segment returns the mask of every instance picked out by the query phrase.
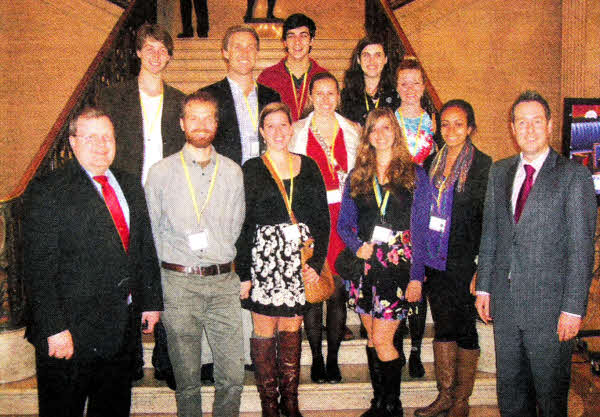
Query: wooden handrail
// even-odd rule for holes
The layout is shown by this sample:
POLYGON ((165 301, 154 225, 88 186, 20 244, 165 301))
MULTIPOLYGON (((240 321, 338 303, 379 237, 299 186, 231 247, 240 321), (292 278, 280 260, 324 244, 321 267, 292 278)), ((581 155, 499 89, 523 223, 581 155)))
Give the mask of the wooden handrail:
MULTIPOLYGON (((379 0, 379 2, 386 15, 393 26, 405 49, 406 54, 415 57, 420 62, 415 51, 412 46, 408 38, 402 28, 389 4, 389 0, 379 0)), ((432 84, 424 69, 425 75, 425 84, 426 90, 431 98, 435 107, 439 110, 443 104, 443 103, 432 84)))
POLYGON ((23 194, 31 180, 32 180, 41 164, 53 145, 57 137, 64 125, 68 120, 71 112, 80 99, 90 81, 99 67, 105 56, 110 50, 118 35, 133 9, 138 1, 145 1, 143 0, 132 0, 119 19, 72 94, 38 150, 14 190, 6 197, 0 199, 0 203, 4 203, 19 197, 23 194))

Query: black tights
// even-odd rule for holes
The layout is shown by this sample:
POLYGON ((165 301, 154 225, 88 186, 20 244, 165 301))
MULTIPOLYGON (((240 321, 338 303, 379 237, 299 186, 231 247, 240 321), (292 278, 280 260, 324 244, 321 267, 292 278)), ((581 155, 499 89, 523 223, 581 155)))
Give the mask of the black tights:
MULTIPOLYGON (((335 289, 333 294, 327 301, 327 315, 326 319, 328 354, 327 358, 328 362, 334 360, 337 362, 337 357, 340 345, 343 338, 346 320, 346 293, 345 286, 342 279, 338 276, 334 276, 335 284, 335 289)), ((323 303, 309 304, 304 315, 304 326, 311 349, 313 358, 322 357, 322 329, 323 303)))

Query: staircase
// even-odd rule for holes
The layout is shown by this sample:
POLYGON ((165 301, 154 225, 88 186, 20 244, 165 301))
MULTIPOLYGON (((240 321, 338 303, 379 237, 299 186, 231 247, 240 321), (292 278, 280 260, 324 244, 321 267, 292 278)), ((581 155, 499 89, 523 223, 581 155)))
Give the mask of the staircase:
MULTIPOLYGON (((369 407, 372 391, 368 373, 365 349, 366 340, 357 337, 353 340, 342 342, 339 357, 343 381, 339 384, 314 384, 310 379, 311 354, 307 340, 302 341, 301 380, 299 390, 299 402, 302 410, 363 410, 369 407)), ((136 415, 151 414, 165 416, 174 416, 176 412, 174 392, 169 389, 164 382, 155 380, 151 362, 151 356, 154 343, 152 337, 144 336, 145 377, 134 384, 131 413, 136 415)), ((432 333, 432 325, 428 323, 422 347, 422 358, 426 371, 426 377, 419 379, 411 379, 405 366, 403 370, 402 392, 401 398, 405 408, 423 407, 435 398, 437 391, 433 370, 432 333)), ((37 394, 35 377, 21 381, 0 385, 0 415, 37 415, 37 394)), ((496 379, 494 373, 479 371, 470 403, 475 406, 496 406, 496 379)), ((247 371, 242 397, 241 412, 260 412, 260 402, 252 373, 247 371)), ((213 385, 205 385, 202 394, 204 412, 211 412, 214 395, 213 385)), ((356 337, 359 333, 356 315, 351 312, 348 316, 350 326, 356 337)), ((405 353, 408 357, 411 343, 405 339, 405 353)), ((327 352, 326 341, 323 341, 323 351, 327 352)))
MULTIPOLYGON (((174 87, 188 94, 224 78, 226 74, 226 65, 221 53, 221 39, 195 39, 175 40, 175 48, 174 55, 167 68, 166 81, 174 87)), ((349 61, 358 39, 314 39, 311 57, 317 61, 335 75, 338 80, 342 83, 345 71, 349 66, 349 61)), ((255 70, 255 78, 259 75, 262 70, 277 63, 285 55, 281 41, 277 39, 260 39, 260 49, 255 70)))
MULTIPOLYGON (((301 410, 342 410, 335 415, 358 414, 369 406, 372 395, 365 351, 366 340, 359 338, 359 322, 356 313, 348 312, 348 324, 356 336, 354 340, 342 342, 339 358, 343 380, 341 384, 314 384, 310 379, 311 354, 308 342, 304 339, 302 347, 302 357, 301 384, 299 390, 301 410)), ((176 39, 174 55, 167 70, 166 82, 188 94, 202 87, 222 79, 226 73, 226 66, 221 54, 221 39, 176 39)), ((150 414, 164 416, 174 416, 176 412, 175 394, 164 383, 154 379, 151 358, 154 343, 152 337, 145 337, 144 342, 145 377, 133 385, 132 414, 137 415, 150 414)), ((405 367, 402 385, 402 402, 406 408, 424 406, 434 399, 437 393, 433 369, 432 337, 433 330, 430 317, 422 348, 422 357, 427 375, 421 379, 411 379, 405 367)), ((36 379, 33 377, 22 381, 0 385, 0 415, 37 415, 37 398, 36 379)), ((311 55, 321 65, 330 70, 341 83, 353 49, 359 39, 314 39, 311 55)), ((496 406, 496 384, 495 373, 479 371, 471 404, 477 406, 496 406)), ((261 39, 260 49, 255 72, 255 77, 265 68, 278 62, 285 55, 280 39, 261 39)), ((245 385, 242 397, 241 412, 260 413, 260 403, 252 372, 246 372, 245 385)), ((205 412, 211 411, 214 394, 214 386, 208 385, 203 388, 203 407, 205 412)), ((408 337, 405 343, 405 355, 409 356, 410 344, 408 337)), ((486 344, 486 338, 480 336, 482 347, 486 344)), ((326 340, 323 341, 323 352, 327 351, 326 340)), ((479 369, 491 370, 484 366, 479 369)))

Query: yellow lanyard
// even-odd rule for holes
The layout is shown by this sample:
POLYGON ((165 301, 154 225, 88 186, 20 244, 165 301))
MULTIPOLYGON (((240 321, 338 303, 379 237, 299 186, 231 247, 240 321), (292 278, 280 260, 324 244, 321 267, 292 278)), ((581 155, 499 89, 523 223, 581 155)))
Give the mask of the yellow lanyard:
POLYGON ((390 193, 390 192, 391 191, 387 190, 382 203, 381 191, 379 183, 376 175, 374 175, 373 180, 373 187, 376 199, 378 206, 380 209, 380 214, 383 218, 385 215, 386 209, 390 193))
MULTIPOLYGON (((256 106, 256 110, 254 113, 252 110, 248 98, 244 92, 242 90, 242 95, 243 95, 250 118, 255 129, 255 131, 258 131, 258 105, 256 106)), ((256 83, 254 83, 255 89, 256 92, 258 87, 256 83)), ((258 101, 258 92, 257 94, 257 103, 258 101)))
POLYGON ((140 96, 140 101, 142 109, 144 120, 150 121, 150 125, 148 131, 148 137, 151 137, 154 130, 157 124, 157 120, 160 120, 162 113, 164 94, 165 93, 161 93, 158 107, 156 113, 151 120, 144 105, 144 101, 140 96))
MULTIPOLYGON (((367 114, 370 110, 369 102, 368 101, 367 94, 365 91, 365 101, 367 112, 367 114)), ((378 107, 380 100, 380 98, 379 98, 375 101, 374 99, 373 101, 375 105, 375 108, 379 108, 378 107)))
POLYGON ((297 111, 297 118, 300 119, 301 114, 303 106, 302 105, 304 100, 305 88, 306 90, 307 77, 308 71, 304 73, 303 81, 302 86, 300 98, 300 101, 298 102, 296 87, 294 81, 293 76, 291 72, 288 67, 288 71, 290 76, 291 84, 297 111))
MULTIPOLYGON (((437 195, 438 196, 434 196, 434 199, 439 210, 440 206, 443 193, 445 189, 447 177, 444 177, 444 179, 438 190, 437 195)), ((433 169, 432 172, 436 172, 439 166, 439 164, 441 160, 441 158, 435 158, 437 159, 436 164, 433 169)), ((441 152, 440 150, 440 155, 442 151, 443 153, 443 147, 441 152)), ((435 184, 434 183, 434 188, 436 188, 435 184)))
POLYGON ((209 190, 205 201, 201 209, 198 209, 197 200, 194 189, 189 172, 184 160, 183 151, 181 151, 180 154, 181 161, 186 177, 191 198, 193 202, 194 208, 196 214, 198 225, 202 215, 209 201, 215 186, 216 178, 219 165, 220 161, 218 154, 216 156, 216 162, 209 187, 209 190))
MULTIPOLYGON (((332 136, 328 160, 328 166, 332 176, 335 175, 335 167, 337 163, 334 152, 335 152, 335 147, 336 139, 340 129, 338 119, 335 120, 335 125, 332 136)), ((316 125, 314 118, 313 117, 312 124, 312 128, 313 132, 315 132, 319 135, 321 135, 316 125)))
MULTIPOLYGON (((417 140, 421 127, 424 116, 424 112, 422 112, 420 118, 417 130, 416 130, 414 146, 411 152, 412 156, 416 155, 418 147, 417 140)), ((397 111, 397 112, 400 117, 401 126, 408 145, 410 148, 410 144, 408 142, 408 134, 403 115, 401 110, 400 107, 397 111)))
MULTIPOLYGON (((289 161, 290 184, 290 192, 288 197, 284 196, 287 200, 288 206, 291 210, 293 198, 294 181, 292 156, 291 153, 288 157, 289 161)), ((268 151, 264 154, 273 168, 280 181, 282 181, 276 166, 271 159, 268 151)))

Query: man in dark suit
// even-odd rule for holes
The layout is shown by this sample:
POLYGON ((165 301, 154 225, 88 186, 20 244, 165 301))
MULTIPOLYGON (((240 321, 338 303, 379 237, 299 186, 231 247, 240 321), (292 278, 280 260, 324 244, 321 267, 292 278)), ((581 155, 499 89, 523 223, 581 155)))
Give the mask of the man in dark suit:
POLYGON ((259 36, 252 27, 239 25, 228 28, 222 42, 222 54, 227 63, 228 73, 225 79, 201 89, 212 94, 219 102, 219 124, 217 134, 213 144, 218 153, 223 154, 241 165, 248 159, 258 156, 264 152, 265 146, 258 133, 258 116, 260 112, 268 103, 281 101, 277 92, 263 85, 255 83, 253 72, 259 48, 259 36))
POLYGON ((479 252, 476 307, 482 319, 487 323, 493 318, 496 348, 498 404, 503 417, 537 416, 536 405, 542 416, 567 416, 567 400, 570 378, 572 340, 578 333, 586 308, 594 260, 594 238, 597 210, 590 170, 557 154, 549 145, 552 129, 552 122, 548 103, 538 92, 526 91, 518 97, 511 109, 512 130, 521 151, 520 155, 496 162, 491 168, 486 196, 482 236, 479 252))
POLYGON ((100 90, 97 102, 108 113, 114 124, 116 139, 116 154, 113 167, 132 173, 145 182, 145 178, 150 167, 161 159, 178 151, 185 143, 185 137, 179 126, 180 105, 186 95, 163 82, 164 73, 173 53, 173 40, 167 31, 159 25, 143 24, 138 31, 136 39, 136 52, 141 62, 140 72, 137 78, 125 81, 100 90))
MULTIPOLYGON (((114 124, 117 141, 115 158, 112 167, 132 173, 144 184, 148 172, 151 166, 163 158, 171 155, 180 150, 185 142, 185 137, 179 126, 180 105, 185 96, 182 92, 170 86, 163 81, 164 72, 173 54, 174 45, 171 36, 163 27, 146 23, 138 30, 136 38, 136 51, 141 63, 140 73, 137 78, 119 83, 100 91, 98 103, 109 115, 114 124)), ((174 377, 167 350, 164 326, 159 322, 155 330, 155 344, 152 361, 155 368, 156 379, 165 380, 171 389, 175 389, 174 377)), ((136 370, 136 379, 143 377, 143 357, 141 336, 138 340, 138 356, 136 370)))
POLYGON ((89 416, 129 416, 131 396, 131 371, 134 363, 135 335, 134 310, 141 311, 141 320, 151 333, 163 307, 160 275, 144 193, 138 179, 126 173, 108 169, 115 155, 115 139, 112 123, 106 113, 94 108, 86 108, 70 124, 70 144, 76 157, 43 179, 32 182, 25 199, 24 239, 25 247, 25 279, 31 315, 27 330, 28 340, 35 346, 40 417, 81 416, 87 399, 89 416))

